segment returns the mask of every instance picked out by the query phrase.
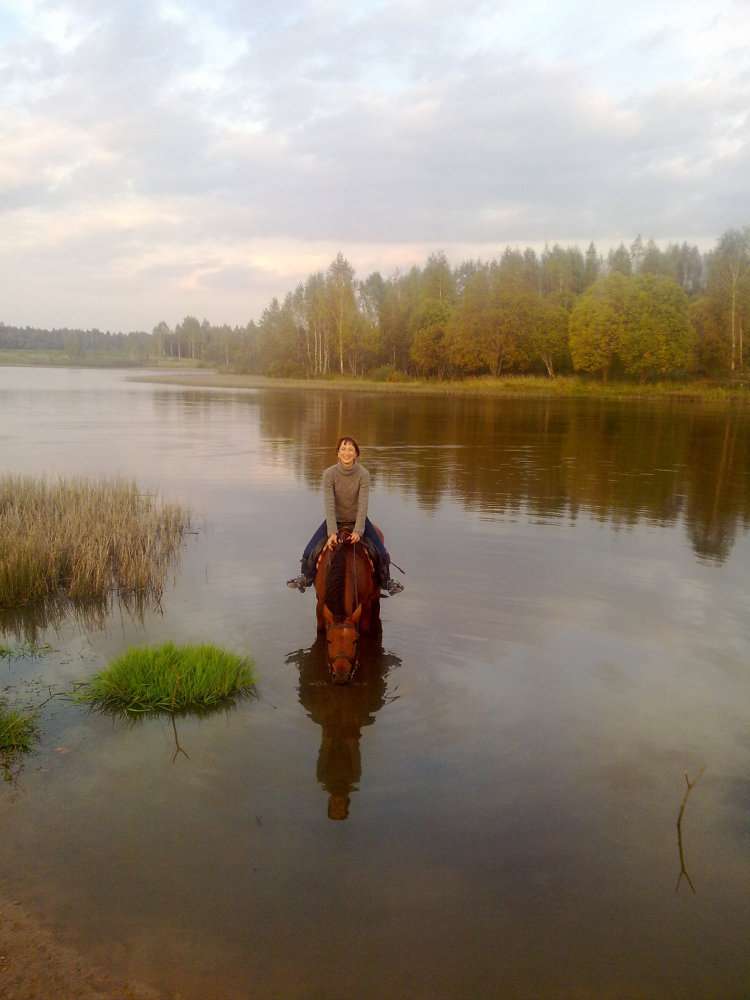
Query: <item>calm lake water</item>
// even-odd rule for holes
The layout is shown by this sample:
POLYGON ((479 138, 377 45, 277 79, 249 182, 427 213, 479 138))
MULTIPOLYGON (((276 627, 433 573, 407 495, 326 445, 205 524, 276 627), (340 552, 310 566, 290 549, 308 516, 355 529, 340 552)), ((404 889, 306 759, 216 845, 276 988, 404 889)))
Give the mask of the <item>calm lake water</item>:
POLYGON ((19 654, 0 660, 0 690, 12 704, 32 705, 87 678, 132 644, 212 641, 255 657, 261 698, 211 717, 126 725, 55 698, 43 707, 40 750, 0 792, 0 885, 89 958, 187 1000, 484 1000, 599 998, 747 998, 750 994, 750 414, 745 410, 680 404, 458 399, 276 390, 238 392, 167 387, 130 381, 133 373, 0 368, 0 468, 8 473, 126 476, 192 509, 197 534, 188 537, 161 604, 138 620, 117 607, 106 620, 3 618, 0 640, 19 654), (353 686, 334 689, 322 668, 312 596, 284 586, 322 512, 319 481, 341 432, 355 434, 372 477, 371 512, 404 574, 405 592, 382 603, 382 636, 370 639, 353 686), (54 647, 46 656, 19 655, 29 635, 54 647), (677 821, 687 785, 705 767, 685 806, 679 841, 677 821), (329 819, 330 806, 348 802, 347 819, 329 819))

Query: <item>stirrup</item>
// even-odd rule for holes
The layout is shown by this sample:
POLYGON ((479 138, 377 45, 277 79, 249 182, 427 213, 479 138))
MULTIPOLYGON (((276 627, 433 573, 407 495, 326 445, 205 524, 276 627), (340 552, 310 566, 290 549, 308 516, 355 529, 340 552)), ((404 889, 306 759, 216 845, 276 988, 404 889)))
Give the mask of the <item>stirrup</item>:
POLYGON ((312 585, 312 581, 306 578, 304 574, 300 574, 297 578, 294 578, 287 581, 287 586, 293 589, 297 589, 303 594, 306 588, 312 585))
POLYGON ((389 594, 389 595, 393 596, 399 593, 403 592, 404 588, 403 584, 399 580, 389 579, 386 585, 386 588, 389 594))

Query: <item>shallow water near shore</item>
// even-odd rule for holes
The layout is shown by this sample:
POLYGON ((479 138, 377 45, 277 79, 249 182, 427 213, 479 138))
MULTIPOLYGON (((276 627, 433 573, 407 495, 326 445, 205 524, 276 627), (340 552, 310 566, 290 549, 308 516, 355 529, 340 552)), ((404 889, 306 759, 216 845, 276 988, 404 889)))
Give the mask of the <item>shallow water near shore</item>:
POLYGON ((260 696, 214 716, 127 724, 98 716, 57 697, 43 705, 40 749, 0 793, 0 882, 63 938, 99 964, 186 998, 438 998, 744 998, 748 991, 750 780, 750 414, 730 406, 557 400, 466 399, 289 390, 209 390, 138 383, 128 372, 0 368, 0 453, 5 473, 135 477, 141 486, 191 506, 196 534, 187 537, 160 606, 135 615, 117 606, 105 617, 2 618, 0 641, 19 653, 0 660, 0 691, 13 705, 36 704, 86 678, 132 644, 214 642, 255 658, 260 696), (323 517, 318 483, 340 433, 355 434, 372 477, 371 511, 404 575, 405 593, 382 602, 382 633, 367 639, 355 682, 345 690, 329 683, 315 631, 314 596, 286 589, 306 540, 323 517), (686 788, 705 764, 676 827, 686 788))

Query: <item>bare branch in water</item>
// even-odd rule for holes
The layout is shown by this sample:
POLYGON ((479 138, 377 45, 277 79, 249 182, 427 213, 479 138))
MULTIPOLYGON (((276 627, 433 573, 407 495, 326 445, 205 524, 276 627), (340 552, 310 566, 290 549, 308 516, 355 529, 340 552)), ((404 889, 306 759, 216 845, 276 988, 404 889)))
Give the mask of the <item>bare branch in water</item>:
POLYGON ((684 876, 692 892, 695 894, 695 889, 686 868, 683 849, 681 824, 689 795, 692 789, 705 770, 706 766, 704 763, 691 783, 686 770, 684 773, 686 784, 686 791, 679 812, 677 821, 678 841, 678 847, 681 869, 674 892, 677 892, 681 881, 684 876))
POLYGON ((173 765, 180 753, 181 753, 188 759, 190 759, 188 753, 180 746, 174 712, 172 712, 172 723, 176 748, 172 760, 173 765))

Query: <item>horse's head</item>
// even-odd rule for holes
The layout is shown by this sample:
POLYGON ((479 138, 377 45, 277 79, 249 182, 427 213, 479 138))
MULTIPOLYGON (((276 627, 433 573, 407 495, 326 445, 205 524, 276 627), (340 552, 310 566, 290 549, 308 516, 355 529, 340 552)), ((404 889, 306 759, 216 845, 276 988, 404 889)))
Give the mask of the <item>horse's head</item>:
POLYGON ((326 630, 328 664, 335 683, 346 683, 351 680, 358 662, 358 653, 359 633, 358 622, 363 609, 361 603, 350 616, 341 620, 335 618, 327 606, 323 608, 326 630))

